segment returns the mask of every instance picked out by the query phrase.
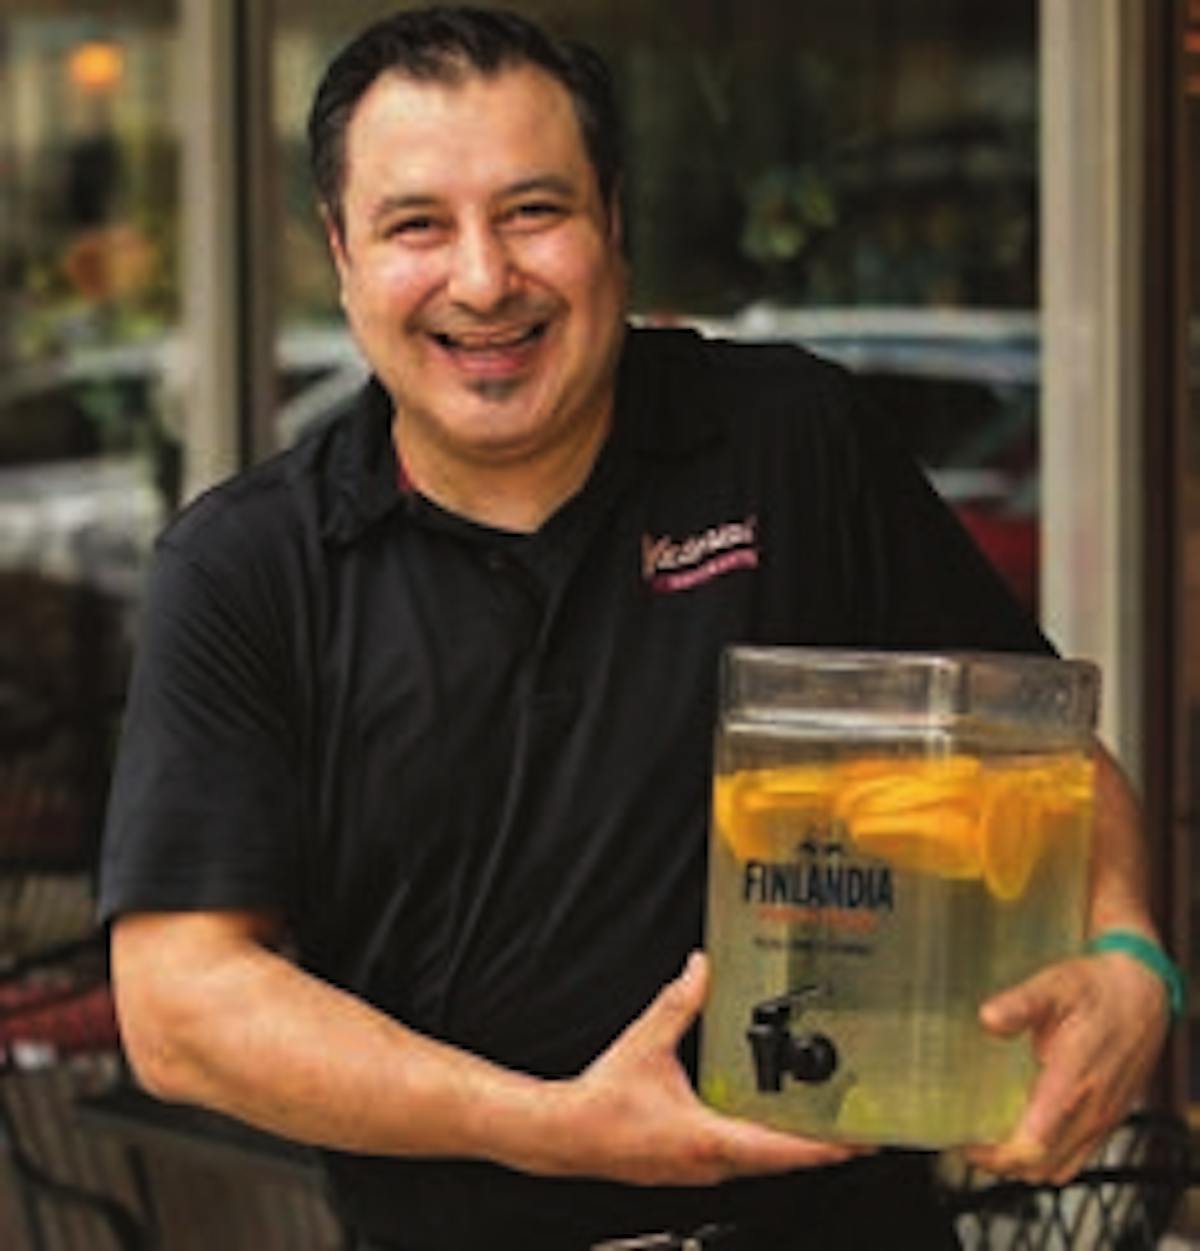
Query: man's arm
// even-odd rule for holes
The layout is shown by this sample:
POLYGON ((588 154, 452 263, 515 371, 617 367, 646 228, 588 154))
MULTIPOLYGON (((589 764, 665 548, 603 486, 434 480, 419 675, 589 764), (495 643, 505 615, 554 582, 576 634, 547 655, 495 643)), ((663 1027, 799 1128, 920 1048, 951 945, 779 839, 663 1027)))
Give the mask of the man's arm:
POLYGON ((113 974, 119 1018, 129 1058, 142 1084, 162 1098, 210 1106, 288 1138, 354 1152, 484 1159, 536 1174, 603 1177, 635 1184, 708 1184, 741 1174, 774 1172, 838 1162, 853 1153, 720 1116, 699 1103, 676 1056, 677 1043, 695 1019, 707 990, 707 962, 697 955, 595 1063, 573 1080, 544 1081, 505 1069, 416 1033, 357 999, 309 975, 272 949, 278 927, 265 915, 236 912, 128 915, 114 923, 113 974))
POLYGON ((1112 927, 1131 928, 1158 940, 1149 908, 1149 875, 1141 810, 1131 786, 1114 758, 1101 746, 1097 755, 1096 806, 1088 934, 1112 927))
MULTIPOLYGON (((1006 1143, 971 1150, 971 1159, 984 1168, 1037 1181, 1065 1181, 1085 1165, 1103 1139, 1144 1093, 1161 1050, 1169 1021, 1169 1006, 1164 986, 1156 976, 1127 954, 1108 953, 1062 962, 984 1004, 980 1014, 986 1028, 1005 1037, 1029 1032, 1041 1070, 1020 1125, 1006 1143)), ((1148 873, 1140 810, 1132 789, 1112 757, 1101 748, 1097 761, 1096 804, 1088 926, 1089 935, 1112 928, 1133 930, 1158 941, 1148 904, 1148 873)))

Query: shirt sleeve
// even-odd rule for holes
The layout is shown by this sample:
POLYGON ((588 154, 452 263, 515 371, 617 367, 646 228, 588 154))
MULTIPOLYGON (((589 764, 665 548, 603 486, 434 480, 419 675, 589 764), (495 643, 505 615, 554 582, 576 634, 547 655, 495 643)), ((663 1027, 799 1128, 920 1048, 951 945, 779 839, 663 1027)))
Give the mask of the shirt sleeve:
POLYGON ((289 716, 286 647, 266 596, 256 591, 253 579, 229 562, 222 577, 164 540, 160 543, 149 579, 110 799, 100 866, 100 915, 106 921, 123 912, 245 908, 287 910, 293 893, 299 804, 293 717, 289 716))

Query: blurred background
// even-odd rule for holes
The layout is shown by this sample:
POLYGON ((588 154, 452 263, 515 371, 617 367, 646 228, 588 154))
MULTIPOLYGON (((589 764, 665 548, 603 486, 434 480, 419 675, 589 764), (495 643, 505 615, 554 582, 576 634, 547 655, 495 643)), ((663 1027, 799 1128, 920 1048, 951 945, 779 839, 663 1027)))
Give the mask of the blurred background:
MULTIPOLYGON (((512 5, 600 48, 614 69, 628 122, 627 218, 637 318, 741 338, 800 341, 853 367, 997 567, 1065 651, 1101 661, 1106 677, 1105 735, 1143 787, 1154 839, 1156 909, 1172 948, 1195 971, 1196 876, 1191 859, 1200 758, 1200 518, 1195 505, 1200 443, 1192 352, 1200 272, 1193 200, 1200 173, 1200 3, 1180 0, 517 0, 512 5)), ((157 529, 210 482, 286 445, 339 409, 365 375, 344 327, 305 168, 304 117, 322 65, 359 27, 399 5, 365 0, 0 0, 0 907, 0 963, 16 988, 39 954, 89 940, 91 873, 146 562, 157 529)), ((0 1023, 7 1064, 77 1101, 78 1077, 60 1089, 65 1057, 100 1057, 83 1093, 109 1090, 119 1065, 105 1008, 102 957, 80 983, 98 996, 94 1015, 14 1060, 15 1027, 0 1023)), ((163 1215, 166 1193, 196 1194, 193 1182, 128 1165, 126 1137, 110 1132, 84 1188, 163 1215)), ((45 1139, 50 1112, 37 1101, 8 1113, 12 1137, 33 1145, 15 1170, 80 1175, 83 1148, 45 1139)), ((1200 1036, 1188 1023, 1164 1065, 1159 1101, 1186 1116, 1200 1100, 1200 1036)), ((239 1166, 286 1169, 263 1184, 308 1191, 307 1165, 240 1144, 239 1166)), ((13 1239, 61 1218, 40 1189, 34 1199, 11 1198, 13 1239)), ((256 1229, 247 1192, 206 1159, 228 1220, 256 1229)), ((105 1248, 119 1233, 81 1199, 81 1246, 105 1248)), ((214 1233, 211 1202, 165 1245, 186 1248, 214 1233)), ((266 1223, 244 1245, 311 1245, 266 1223)), ((64 1224, 28 1246, 70 1246, 64 1224)), ((300 1198, 300 1225, 333 1236, 300 1198)))

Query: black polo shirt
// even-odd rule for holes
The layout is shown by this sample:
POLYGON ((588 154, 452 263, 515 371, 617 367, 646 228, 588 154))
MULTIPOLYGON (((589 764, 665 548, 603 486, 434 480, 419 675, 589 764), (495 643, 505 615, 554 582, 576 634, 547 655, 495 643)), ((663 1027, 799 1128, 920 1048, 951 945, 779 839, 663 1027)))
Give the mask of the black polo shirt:
MULTIPOLYGON (((353 412, 292 450, 208 493, 164 532, 152 571, 105 841, 101 904, 105 917, 136 910, 278 908, 288 917, 303 965, 424 1033, 544 1077, 578 1073, 650 1000, 701 940, 708 787, 719 650, 728 642, 1043 651, 1047 645, 912 465, 859 407, 848 376, 796 349, 709 343, 685 332, 631 331, 621 362, 614 429, 586 485, 531 536, 502 533, 452 515, 397 483, 386 396, 372 385, 353 412)), ((330 1168, 345 1208, 366 1232, 419 1248, 473 1247, 520 1219, 521 1245, 566 1248, 710 1214, 714 1195, 528 1179, 488 1166, 333 1157, 330 1168)), ((721 1188, 725 1196, 837 1188, 824 1176, 721 1188)), ((858 1168, 879 1179, 904 1164, 886 1158, 858 1168)))

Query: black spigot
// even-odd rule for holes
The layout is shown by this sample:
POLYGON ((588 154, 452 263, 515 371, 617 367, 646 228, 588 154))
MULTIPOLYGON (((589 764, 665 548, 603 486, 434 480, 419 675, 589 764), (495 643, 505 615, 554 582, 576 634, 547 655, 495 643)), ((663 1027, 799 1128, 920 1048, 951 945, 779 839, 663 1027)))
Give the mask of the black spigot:
POLYGON ((806 986, 797 991, 762 1002, 754 1007, 747 1037, 751 1045, 759 1092, 781 1092, 785 1074, 805 1083, 818 1084, 829 1080, 837 1070, 839 1059, 834 1043, 824 1034, 813 1032, 793 1034, 791 1028, 793 1010, 798 1015, 806 1001, 819 991, 816 986, 806 986))

